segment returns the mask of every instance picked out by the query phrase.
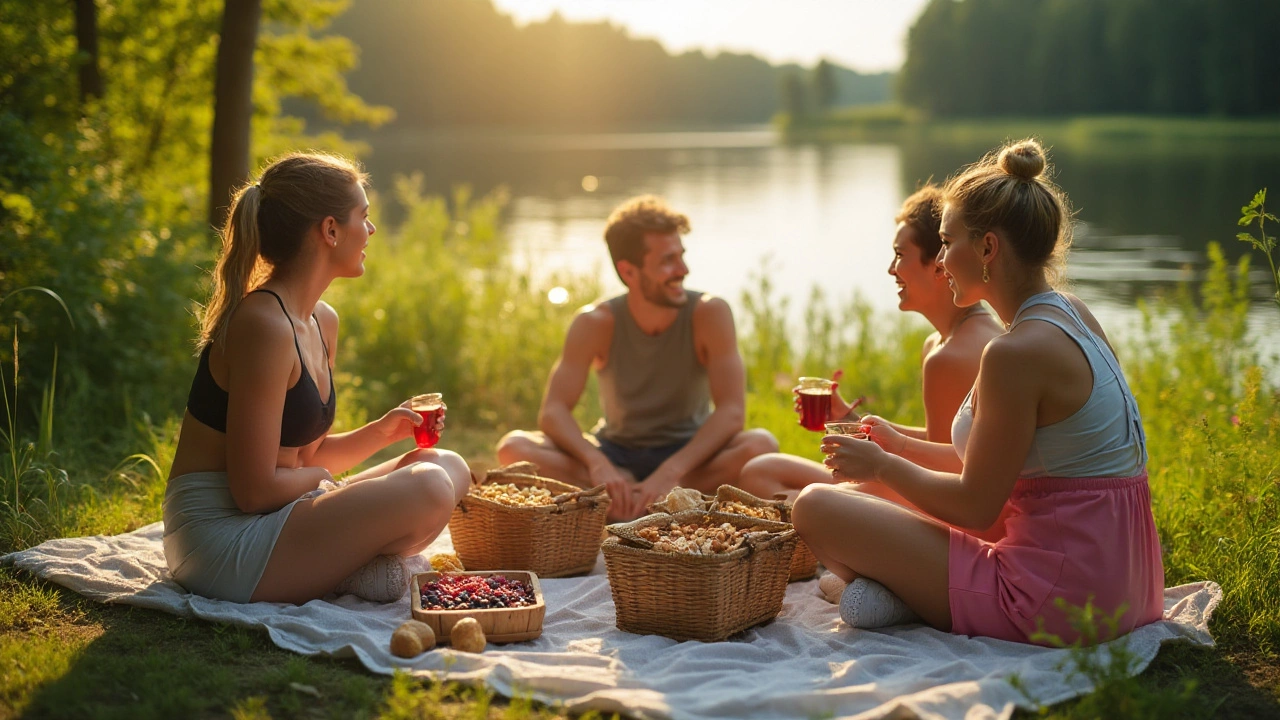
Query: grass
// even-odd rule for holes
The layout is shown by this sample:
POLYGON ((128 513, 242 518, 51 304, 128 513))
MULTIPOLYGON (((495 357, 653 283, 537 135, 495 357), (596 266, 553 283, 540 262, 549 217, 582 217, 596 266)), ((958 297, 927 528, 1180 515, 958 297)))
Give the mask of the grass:
POLYGON ((499 700, 486 690, 451 683, 423 682, 401 675, 390 677, 365 673, 357 661, 308 658, 276 648, 263 632, 176 618, 150 610, 100 604, 5 568, 0 575, 0 718, 27 717, 171 718, 228 715, 239 718, 291 717, 354 718, 538 718, 562 716, 551 709, 534 707, 527 699, 499 700))
MULTIPOLYGON (((1170 646, 1136 679, 1107 666, 1097 669, 1100 691, 1037 713, 1052 718, 1133 717, 1280 717, 1280 420, 1280 399, 1274 379, 1263 374, 1244 321, 1248 306, 1247 266, 1231 268, 1215 248, 1209 278, 1193 298, 1189 289, 1145 307, 1147 326, 1119 348, 1149 432, 1151 484, 1169 585, 1209 578, 1222 584, 1225 596, 1210 625, 1219 647, 1170 646)), ((503 700, 474 688, 370 674, 353 661, 306 658, 279 650, 262 633, 179 618, 134 608, 100 605, 16 571, 0 568, 0 717, 395 717, 549 717, 559 711, 522 700, 503 700)), ((529 424, 571 307, 553 307, 541 300, 546 291, 517 276, 445 263, 439 271, 406 275, 404 267, 425 267, 433 255, 465 247, 471 253, 493 252, 486 236, 491 205, 454 202, 467 213, 464 227, 440 220, 441 210, 409 216, 413 233, 397 235, 399 263, 371 261, 363 288, 334 301, 344 313, 343 424, 383 411, 386 403, 440 377, 453 408, 445 442, 482 469, 493 464, 492 443, 508 427, 529 424), (403 305, 404 284, 423 282, 449 303, 403 305)), ((858 301, 835 307, 819 294, 809 298, 803 337, 823 340, 797 349, 784 325, 785 305, 762 276, 743 300, 740 337, 748 370, 748 422, 775 430, 785 451, 814 456, 813 435, 796 428, 788 391, 795 376, 845 368, 847 388, 869 395, 869 410, 920 423, 918 347, 926 329, 902 316, 881 317, 858 301)), ((137 425, 134 441, 90 462, 82 451, 61 455, 53 423, 54 402, 42 400, 30 443, 16 426, 0 446, 0 507, 5 519, 0 549, 20 549, 50 537, 129 531, 158 519, 164 473, 175 450, 177 419, 137 425)), ((567 281, 577 294, 592 291, 567 281)))

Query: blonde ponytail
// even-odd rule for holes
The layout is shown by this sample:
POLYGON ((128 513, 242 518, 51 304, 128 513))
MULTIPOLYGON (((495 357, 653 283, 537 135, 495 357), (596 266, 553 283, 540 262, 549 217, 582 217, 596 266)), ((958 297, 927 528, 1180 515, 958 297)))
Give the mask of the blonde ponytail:
POLYGON ((266 268, 260 257, 261 242, 258 224, 261 190, 260 185, 252 184, 243 187, 237 192, 221 233, 222 250, 213 275, 214 286, 210 301, 204 310, 198 348, 202 350, 211 343, 224 341, 232 313, 246 293, 265 279, 266 268))

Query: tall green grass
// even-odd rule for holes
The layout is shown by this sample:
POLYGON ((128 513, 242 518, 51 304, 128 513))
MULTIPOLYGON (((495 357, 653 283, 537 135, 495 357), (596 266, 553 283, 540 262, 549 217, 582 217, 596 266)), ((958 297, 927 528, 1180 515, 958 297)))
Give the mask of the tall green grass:
POLYGON ((1274 379, 1266 377, 1254 339, 1247 332, 1246 315, 1249 305, 1248 256, 1231 268, 1216 244, 1209 247, 1211 269, 1197 299, 1185 287, 1168 301, 1144 305, 1145 330, 1127 344, 1126 373, 1142 410, 1151 456, 1149 468, 1155 514, 1165 553, 1166 585, 1209 579, 1222 585, 1225 596, 1212 625, 1218 639, 1228 644, 1250 643, 1271 656, 1280 651, 1280 472, 1280 401, 1274 379))

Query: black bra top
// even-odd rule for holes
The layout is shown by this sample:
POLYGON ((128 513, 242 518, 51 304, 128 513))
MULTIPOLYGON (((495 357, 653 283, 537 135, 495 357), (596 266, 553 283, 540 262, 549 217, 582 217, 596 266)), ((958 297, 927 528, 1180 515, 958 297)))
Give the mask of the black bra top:
MULTIPOLYGON (((336 408, 332 371, 329 380, 329 399, 327 403, 321 401, 319 391, 303 360, 295 331, 294 338, 301 366, 301 377, 286 393, 281 423, 280 443, 282 447, 300 447, 310 444, 324 435, 332 425, 336 408)), ((198 367, 190 389, 187 408, 195 419, 217 431, 225 433, 227 422, 228 392, 217 384, 209 369, 210 344, 206 346, 200 356, 198 367)), ((267 292, 274 296, 287 315, 283 302, 277 294, 264 288, 256 291, 267 292)), ((324 346, 326 361, 329 356, 324 346)))

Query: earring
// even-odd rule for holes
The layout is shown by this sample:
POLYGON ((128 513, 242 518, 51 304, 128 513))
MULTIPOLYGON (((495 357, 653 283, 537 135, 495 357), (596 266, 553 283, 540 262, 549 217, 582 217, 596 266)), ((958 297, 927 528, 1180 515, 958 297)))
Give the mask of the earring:
POLYGON ((990 279, 988 266, 985 262, 983 265, 983 270, 982 279, 984 283, 989 283, 990 279))

